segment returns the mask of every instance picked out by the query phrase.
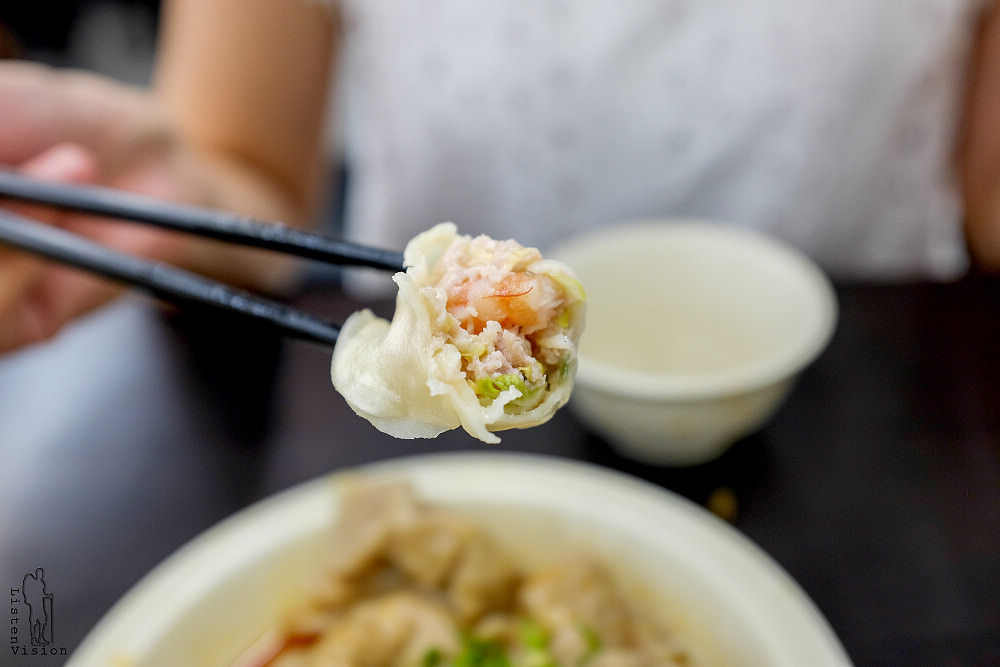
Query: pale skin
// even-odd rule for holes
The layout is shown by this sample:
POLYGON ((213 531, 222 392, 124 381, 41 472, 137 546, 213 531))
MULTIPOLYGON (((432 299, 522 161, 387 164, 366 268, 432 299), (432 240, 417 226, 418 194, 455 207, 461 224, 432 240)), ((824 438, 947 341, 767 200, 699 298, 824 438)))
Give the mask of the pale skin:
MULTIPOLYGON (((0 64, 0 164, 12 165, 36 176, 56 180, 100 183, 168 198, 239 211, 263 219, 306 225, 317 202, 323 163, 325 109, 340 31, 336 17, 314 2, 291 0, 170 0, 164 3, 163 29, 152 90, 135 90, 81 73, 59 72, 27 64, 0 64)), ((985 270, 1000 271, 1000 8, 986 12, 972 58, 962 134, 956 139, 958 171, 966 213, 966 234, 973 259, 985 270)), ((121 287, 0 247, 0 353, 48 338, 72 320, 115 297, 121 287)), ((236 284, 265 291, 281 289, 290 279, 289 266, 273 256, 141 227, 18 205, 15 210, 127 251, 170 263, 236 284)))

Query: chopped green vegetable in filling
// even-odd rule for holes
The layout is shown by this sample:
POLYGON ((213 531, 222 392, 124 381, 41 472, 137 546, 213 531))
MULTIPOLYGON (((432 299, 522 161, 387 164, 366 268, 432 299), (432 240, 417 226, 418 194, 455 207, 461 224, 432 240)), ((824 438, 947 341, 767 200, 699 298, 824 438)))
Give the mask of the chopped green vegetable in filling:
POLYGON ((510 407, 516 409, 531 409, 538 402, 540 390, 544 388, 544 383, 538 386, 529 386, 527 382, 531 380, 531 368, 525 368, 526 375, 522 375, 520 371, 512 373, 478 378, 473 387, 476 394, 484 405, 494 400, 504 391, 513 388, 519 392, 520 396, 510 401, 505 407, 510 407))
POLYGON ((501 393, 513 387, 518 390, 523 398, 532 392, 527 386, 522 376, 518 373, 507 374, 480 378, 476 381, 475 391, 478 396, 492 400, 496 399, 501 393))
POLYGON ((469 636, 464 639, 461 650, 449 667, 510 667, 510 663, 503 645, 496 641, 481 639, 469 636))

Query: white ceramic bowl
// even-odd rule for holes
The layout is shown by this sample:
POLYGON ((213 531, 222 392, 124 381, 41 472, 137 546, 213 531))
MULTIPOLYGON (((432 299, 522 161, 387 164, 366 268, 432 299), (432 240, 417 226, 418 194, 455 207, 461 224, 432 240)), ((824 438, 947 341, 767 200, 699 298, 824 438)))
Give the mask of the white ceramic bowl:
POLYGON ((833 287, 815 264, 799 252, 769 237, 730 226, 707 222, 662 220, 619 224, 572 240, 550 254, 568 263, 579 276, 588 295, 587 325, 581 340, 578 374, 571 405, 578 417, 627 456, 649 463, 679 465, 700 463, 717 457, 737 439, 759 429, 781 404, 799 374, 827 345, 836 322, 837 308, 833 287))
MULTIPOLYGON (((627 588, 648 611, 662 616, 712 665, 768 667, 831 667, 851 664, 831 629, 801 589, 766 555, 734 529, 695 504, 633 478, 585 464, 528 455, 477 453, 422 456, 368 466, 367 472, 409 479, 423 498, 471 513, 528 567, 550 560, 572 546, 585 546, 611 563, 627 588)), ((310 577, 321 567, 323 539, 337 513, 337 489, 343 477, 336 475, 310 482, 248 508, 197 538, 150 573, 109 612, 71 657, 70 667, 125 665, 131 667, 229 665, 279 621, 297 601, 310 577)))

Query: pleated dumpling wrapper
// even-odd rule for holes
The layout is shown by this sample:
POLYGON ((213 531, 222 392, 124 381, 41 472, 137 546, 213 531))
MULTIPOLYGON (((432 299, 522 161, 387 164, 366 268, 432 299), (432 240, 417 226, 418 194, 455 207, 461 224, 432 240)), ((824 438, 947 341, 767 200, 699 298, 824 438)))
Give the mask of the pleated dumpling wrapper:
POLYGON ((534 426, 547 421, 570 397, 576 365, 578 340, 584 325, 585 299, 583 288, 568 267, 516 242, 460 235, 453 223, 441 223, 412 239, 404 251, 405 271, 392 276, 399 289, 391 323, 364 309, 351 315, 344 324, 335 347, 332 364, 332 382, 354 410, 381 431, 400 438, 429 438, 460 426, 476 438, 492 444, 500 441, 493 431, 534 426))

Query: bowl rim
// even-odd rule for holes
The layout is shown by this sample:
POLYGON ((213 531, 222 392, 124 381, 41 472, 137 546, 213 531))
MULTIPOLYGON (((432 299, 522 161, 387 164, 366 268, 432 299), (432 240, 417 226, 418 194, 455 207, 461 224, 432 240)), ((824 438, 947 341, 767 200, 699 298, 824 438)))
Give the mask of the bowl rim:
POLYGON ((273 528, 280 539, 294 538, 329 525, 336 511, 335 485, 360 473, 395 475, 408 480, 431 502, 476 502, 503 492, 511 503, 536 502, 550 510, 578 512, 580 501, 597 512, 603 525, 613 519, 633 533, 641 527, 650 548, 669 540, 675 557, 698 566, 698 572, 712 572, 713 584, 726 591, 730 602, 748 621, 775 667, 815 666, 848 667, 852 664, 839 639, 815 604, 785 570, 750 538, 690 500, 637 477, 591 463, 542 454, 505 452, 501 453, 468 451, 425 454, 388 459, 339 470, 290 487, 244 508, 194 538, 150 571, 109 610, 69 659, 69 667, 105 664, 124 655, 143 665, 142 648, 154 644, 169 622, 171 607, 175 615, 214 587, 213 578, 232 572, 228 558, 243 563, 254 557, 247 545, 259 545, 262 526, 273 528), (652 524, 672 529, 648 531, 652 524))
POLYGON ((691 218, 645 218, 624 221, 576 236, 553 249, 549 256, 566 263, 572 269, 572 256, 598 245, 605 239, 654 234, 669 238, 723 239, 732 247, 751 247, 767 254, 801 276, 804 287, 816 296, 816 319, 798 339, 779 349, 777 354, 729 369, 707 373, 684 373, 654 374, 622 368, 586 357, 582 352, 577 359, 576 382, 588 389, 607 392, 642 400, 700 401, 711 398, 723 398, 750 393, 791 379, 818 357, 830 342, 835 330, 839 314, 837 297, 832 282, 818 265, 803 252, 767 233, 714 220, 691 218))

